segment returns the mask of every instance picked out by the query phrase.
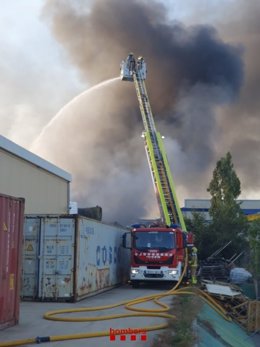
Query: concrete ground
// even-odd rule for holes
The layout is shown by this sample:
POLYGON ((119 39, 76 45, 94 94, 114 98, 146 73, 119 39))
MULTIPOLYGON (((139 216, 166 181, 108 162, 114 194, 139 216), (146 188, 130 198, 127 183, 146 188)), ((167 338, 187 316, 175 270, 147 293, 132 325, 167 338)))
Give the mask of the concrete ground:
MULTIPOLYGON (((121 319, 109 320, 94 322, 58 322, 46 320, 42 318, 44 313, 51 310, 70 308, 90 307, 107 305, 156 293, 161 293, 168 289, 164 287, 142 287, 139 289, 134 289, 129 285, 125 285, 86 299, 76 303, 27 302, 22 302, 20 308, 20 320, 19 325, 0 331, 0 347, 2 342, 13 340, 43 336, 63 335, 92 332, 113 329, 133 328, 156 324, 160 324, 166 321, 164 318, 152 317, 133 317, 121 319)), ((148 332, 146 341, 140 341, 140 336, 137 336, 137 341, 130 341, 129 335, 126 341, 120 341, 118 337, 115 341, 110 341, 110 337, 104 337, 79 340, 69 340, 45 343, 44 346, 49 347, 69 347, 73 346, 96 347, 117 346, 146 347, 151 346, 153 339, 157 333, 162 331, 148 332)), ((96 316, 109 315, 115 313, 129 313, 131 312, 120 307, 108 310, 84 313, 77 314, 81 316, 96 316)), ((157 307, 152 302, 142 304, 142 307, 151 308, 157 307)), ((171 297, 163 299, 163 302, 170 303, 171 297)), ((38 344, 27 344, 26 346, 38 346, 38 344)))
MULTIPOLYGON (((40 336, 50 336, 74 334, 86 333, 114 329, 134 328, 158 324, 166 322, 166 319, 155 317, 134 317, 92 322, 56 322, 43 319, 43 314, 48 311, 70 308, 71 309, 75 308, 101 306, 129 300, 163 292, 170 289, 163 285, 145 286, 138 289, 134 289, 129 285, 125 285, 85 299, 76 303, 29 302, 22 302, 20 308, 20 319, 19 324, 13 327, 0 331, 0 347, 1 343, 20 339, 33 338, 40 336)), ((83 347, 117 346, 146 347, 151 347, 154 337, 163 330, 148 332, 146 341, 141 341, 137 334, 137 341, 131 341, 129 335, 126 341, 120 341, 118 337, 115 341, 110 341, 110 337, 93 338, 89 339, 71 340, 44 343, 43 346, 50 347, 83 347)), ((97 316, 108 315, 118 313, 130 313, 133 311, 124 310, 122 306, 111 310, 82 313, 78 313, 77 316, 97 316)), ((260 335, 256 334, 248 337, 256 346, 259 346, 260 340, 260 335)), ((158 308, 152 302, 141 304, 141 307, 150 308, 158 308)), ((169 305, 173 299, 169 297, 161 300, 169 305)), ((33 344, 26 344, 23 346, 39 346, 34 342, 33 344)))

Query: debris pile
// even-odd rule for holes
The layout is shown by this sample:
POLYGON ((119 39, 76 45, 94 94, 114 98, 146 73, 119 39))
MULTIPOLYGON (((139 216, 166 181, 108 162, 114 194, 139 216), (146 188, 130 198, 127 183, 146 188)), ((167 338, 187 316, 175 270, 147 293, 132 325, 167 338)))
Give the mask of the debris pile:
POLYGON ((221 257, 220 258, 220 254, 231 242, 230 240, 228 243, 221 248, 216 251, 210 256, 205 260, 201 261, 200 264, 198 274, 201 280, 224 281, 228 281, 229 277, 230 269, 230 264, 232 260, 226 260, 225 258, 221 257))
POLYGON ((202 288, 207 293, 219 304, 224 308, 229 316, 245 329, 249 332, 256 332, 260 330, 260 302, 256 300, 251 300, 243 294, 238 286, 221 282, 205 280, 201 282, 202 288))

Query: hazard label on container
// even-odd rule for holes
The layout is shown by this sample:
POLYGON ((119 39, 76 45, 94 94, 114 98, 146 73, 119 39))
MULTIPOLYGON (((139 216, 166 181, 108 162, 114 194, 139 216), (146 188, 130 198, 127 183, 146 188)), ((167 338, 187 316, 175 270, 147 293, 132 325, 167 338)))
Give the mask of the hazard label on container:
POLYGON ((33 252, 33 248, 32 244, 30 244, 28 245, 26 250, 31 252, 32 250, 33 252))

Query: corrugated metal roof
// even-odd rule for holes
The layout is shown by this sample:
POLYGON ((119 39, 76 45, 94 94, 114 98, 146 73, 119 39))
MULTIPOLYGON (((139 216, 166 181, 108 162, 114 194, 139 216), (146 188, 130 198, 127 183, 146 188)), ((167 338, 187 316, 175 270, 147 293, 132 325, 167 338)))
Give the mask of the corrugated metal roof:
POLYGON ((1 148, 10 153, 43 169, 55 175, 60 177, 69 182, 71 182, 72 179, 71 174, 38 156, 27 150, 13 142, 1 135, 0 136, 0 148, 1 148))
MULTIPOLYGON (((211 205, 210 199, 185 199, 184 202, 185 208, 192 208, 209 209, 211 205)), ((256 211, 255 210, 259 211, 260 209, 260 200, 253 200, 247 199, 249 200, 243 200, 241 199, 236 201, 239 203, 241 203, 240 208, 241 206, 241 209, 256 211)))
MULTIPOLYGON (((185 207, 181 208, 182 212, 197 212, 201 213, 204 212, 208 212, 209 210, 209 208, 190 208, 185 207)), ((241 209, 245 215, 250 216, 248 215, 253 215, 255 216, 260 213, 260 207, 257 209, 241 209)))
POLYGON ((197 329, 198 339, 197 346, 200 347, 240 347, 254 347, 255 345, 252 340, 250 336, 241 328, 235 323, 227 321, 217 313, 211 307, 206 304, 204 304, 202 309, 198 316, 197 323, 197 329))

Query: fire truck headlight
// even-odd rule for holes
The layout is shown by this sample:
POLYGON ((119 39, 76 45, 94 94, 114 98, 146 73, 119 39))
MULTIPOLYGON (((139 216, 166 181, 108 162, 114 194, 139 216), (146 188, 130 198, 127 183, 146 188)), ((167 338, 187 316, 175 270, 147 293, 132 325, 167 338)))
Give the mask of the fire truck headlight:
POLYGON ((170 270, 169 273, 171 275, 175 275, 179 272, 176 270, 170 270))
POLYGON ((137 269, 132 269, 131 272, 133 274, 138 274, 139 272, 139 270, 137 269))

